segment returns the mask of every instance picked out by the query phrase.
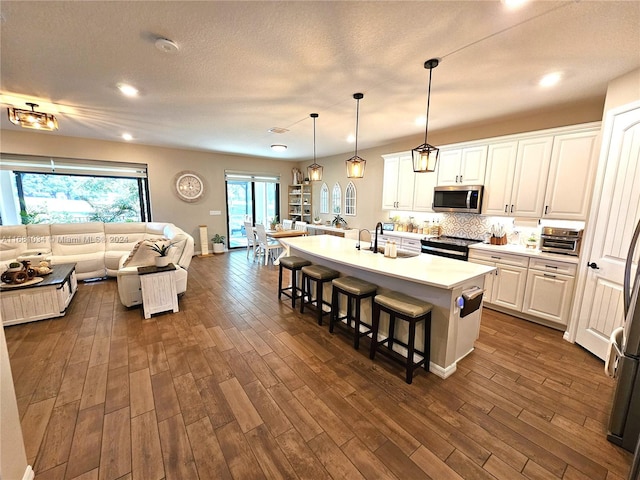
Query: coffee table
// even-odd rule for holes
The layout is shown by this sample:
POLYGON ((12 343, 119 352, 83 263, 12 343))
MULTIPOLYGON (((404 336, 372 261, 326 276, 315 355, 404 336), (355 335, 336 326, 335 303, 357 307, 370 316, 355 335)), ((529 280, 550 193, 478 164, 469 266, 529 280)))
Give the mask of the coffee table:
POLYGON ((51 273, 41 277, 43 281, 31 282, 27 285, 14 285, 0 286, 0 309, 4 326, 34 321, 64 316, 66 310, 77 290, 77 282, 75 270, 76 263, 53 265, 51 273))

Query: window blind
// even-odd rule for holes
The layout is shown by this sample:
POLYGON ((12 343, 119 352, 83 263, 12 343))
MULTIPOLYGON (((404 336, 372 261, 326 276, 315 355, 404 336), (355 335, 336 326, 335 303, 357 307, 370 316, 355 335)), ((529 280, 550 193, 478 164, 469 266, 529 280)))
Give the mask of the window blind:
POLYGON ((147 164, 78 159, 72 159, 0 153, 0 169, 21 172, 38 173, 84 175, 114 177, 141 178, 147 178, 147 164))
POLYGON ((280 176, 269 173, 257 173, 245 172, 233 171, 225 170, 225 181, 254 181, 261 182, 280 183, 280 176))

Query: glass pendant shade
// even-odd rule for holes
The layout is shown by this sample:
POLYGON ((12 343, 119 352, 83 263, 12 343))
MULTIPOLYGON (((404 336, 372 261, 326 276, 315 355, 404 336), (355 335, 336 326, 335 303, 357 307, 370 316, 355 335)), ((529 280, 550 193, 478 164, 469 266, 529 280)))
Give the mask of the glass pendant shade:
POLYGON ((54 115, 35 111, 35 107, 40 105, 33 103, 27 103, 27 105, 31 107, 31 110, 26 110, 9 107, 8 112, 9 119, 13 124, 21 126, 25 128, 29 128, 47 131, 58 130, 58 125, 57 120, 54 115))
POLYGON ((323 171, 323 167, 320 165, 314 162, 313 164, 308 166, 307 169, 307 176, 310 180, 311 181, 318 181, 322 180, 323 171))
POLYGON ((428 173, 436 171, 437 163, 439 156, 439 149, 427 143, 430 101, 432 70, 439 65, 439 60, 434 58, 426 61, 424 64, 424 68, 429 70, 429 79, 427 103, 425 133, 424 143, 412 149, 413 171, 417 173, 428 173))
POLYGON ((346 161, 347 175, 348 178, 363 178, 366 164, 367 161, 356 155, 346 161))
POLYGON ((439 149, 428 144, 423 144, 411 150, 412 151, 413 167, 413 171, 418 173, 429 172, 436 172, 437 163, 439 156, 439 149))
POLYGON ((311 113, 310 116, 313 120, 313 163, 307 167, 307 176, 310 181, 318 181, 322 180, 323 171, 323 167, 316 162, 316 120, 320 115, 316 113, 311 113))
POLYGON ((359 101, 365 96, 361 93, 355 93, 353 96, 357 103, 356 118, 355 143, 355 150, 354 155, 350 159, 346 160, 347 178, 363 178, 366 164, 366 161, 357 155, 358 145, 359 108, 359 101))

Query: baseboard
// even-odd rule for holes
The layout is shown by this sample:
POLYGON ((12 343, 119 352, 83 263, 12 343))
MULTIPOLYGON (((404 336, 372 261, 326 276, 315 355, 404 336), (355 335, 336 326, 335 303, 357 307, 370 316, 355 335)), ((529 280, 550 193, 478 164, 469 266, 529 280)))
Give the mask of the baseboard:
POLYGON ((34 471, 30 465, 28 465, 23 476, 22 480, 33 480, 35 477, 34 471))
POLYGON ((429 371, 439 377, 445 379, 452 375, 457 369, 457 364, 455 363, 445 368, 430 362, 429 371))

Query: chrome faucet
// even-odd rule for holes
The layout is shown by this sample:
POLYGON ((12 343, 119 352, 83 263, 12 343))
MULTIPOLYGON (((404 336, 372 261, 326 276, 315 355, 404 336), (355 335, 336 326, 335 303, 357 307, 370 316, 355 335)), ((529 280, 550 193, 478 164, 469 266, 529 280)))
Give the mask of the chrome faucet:
POLYGON ((380 228, 380 232, 381 236, 383 233, 383 229, 382 224, 383 223, 379 222, 376 224, 375 231, 375 238, 373 246, 373 252, 376 253, 378 252, 378 227, 380 228))
POLYGON ((369 233, 369 237, 371 237, 371 232, 367 229, 360 229, 358 233, 358 242, 356 245, 356 249, 359 250, 361 249, 361 244, 360 246, 361 240, 361 234, 363 231, 369 233))

